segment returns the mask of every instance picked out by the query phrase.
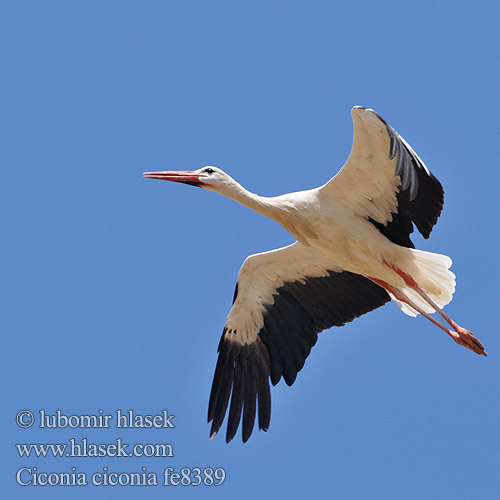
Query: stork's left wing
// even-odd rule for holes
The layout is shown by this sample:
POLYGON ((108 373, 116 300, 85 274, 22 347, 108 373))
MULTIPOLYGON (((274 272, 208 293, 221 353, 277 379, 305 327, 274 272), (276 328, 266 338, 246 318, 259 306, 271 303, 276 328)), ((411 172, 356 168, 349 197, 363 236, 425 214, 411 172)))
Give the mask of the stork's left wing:
POLYGON ((414 223, 423 237, 428 238, 442 210, 444 199, 443 187, 407 142, 384 120, 373 110, 357 106, 352 109, 354 132, 352 149, 348 159, 337 175, 321 188, 324 195, 334 198, 352 209, 353 213, 365 217, 381 231, 391 242, 408 247, 414 247, 410 238, 414 223))
POLYGON ((226 321, 218 350, 219 354, 209 402, 208 422, 212 422, 211 437, 215 436, 221 426, 231 398, 226 438, 227 443, 234 437, 243 414, 242 436, 245 443, 253 431, 258 402, 259 429, 268 430, 271 407, 269 377, 275 386, 283 375, 287 385, 292 385, 317 339, 317 333, 332 326, 340 326, 388 302, 390 298, 385 290, 363 276, 344 271, 334 263, 315 250, 297 242, 289 246, 248 257, 239 272, 233 305, 226 321))

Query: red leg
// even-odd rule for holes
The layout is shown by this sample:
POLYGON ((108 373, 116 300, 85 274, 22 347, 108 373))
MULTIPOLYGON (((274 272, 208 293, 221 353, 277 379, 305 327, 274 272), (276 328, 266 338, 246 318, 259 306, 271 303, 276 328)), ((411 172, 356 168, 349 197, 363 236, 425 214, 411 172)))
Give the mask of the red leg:
POLYGON ((487 355, 481 342, 469 331, 457 324, 442 311, 420 288, 413 278, 401 270, 385 263, 390 267, 399 275, 404 279, 406 284, 413 289, 437 311, 452 327, 453 331, 443 325, 410 300, 402 291, 381 280, 369 277, 373 281, 384 288, 394 296, 398 300, 407 304, 448 334, 455 342, 479 354, 487 355))

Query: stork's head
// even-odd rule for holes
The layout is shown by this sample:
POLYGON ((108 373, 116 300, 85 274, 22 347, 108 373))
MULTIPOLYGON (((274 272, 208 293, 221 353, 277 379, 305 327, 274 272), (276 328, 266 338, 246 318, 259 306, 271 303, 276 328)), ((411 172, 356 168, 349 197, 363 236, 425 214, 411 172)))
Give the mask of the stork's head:
POLYGON ((183 183, 203 188, 221 193, 230 188, 235 181, 227 174, 219 168, 212 166, 207 166, 194 171, 167 171, 147 172, 143 173, 145 178, 157 179, 183 183))

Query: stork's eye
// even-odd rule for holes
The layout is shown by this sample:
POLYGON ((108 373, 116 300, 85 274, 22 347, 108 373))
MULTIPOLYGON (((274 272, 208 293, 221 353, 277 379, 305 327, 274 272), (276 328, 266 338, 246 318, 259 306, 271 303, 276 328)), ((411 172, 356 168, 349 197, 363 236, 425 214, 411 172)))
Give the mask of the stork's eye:
POLYGON ((207 168, 202 171, 205 173, 210 174, 214 173, 214 170, 211 168, 207 168))

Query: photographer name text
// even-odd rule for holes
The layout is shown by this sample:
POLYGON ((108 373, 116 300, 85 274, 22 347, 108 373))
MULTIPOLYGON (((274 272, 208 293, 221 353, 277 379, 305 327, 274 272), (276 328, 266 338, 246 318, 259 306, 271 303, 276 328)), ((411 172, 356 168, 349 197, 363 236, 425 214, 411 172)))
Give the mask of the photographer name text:
MULTIPOLYGON (((64 414, 61 410, 57 410, 53 413, 47 412, 42 408, 38 413, 38 427, 50 429, 81 428, 108 428, 112 427, 121 428, 153 428, 158 429, 175 428, 175 424, 171 421, 175 418, 175 415, 170 415, 166 409, 155 415, 135 413, 133 409, 127 410, 118 409, 112 414, 104 414, 103 410, 99 409, 97 414, 69 415, 64 414)), ((19 427, 28 428, 35 424, 36 418, 34 413, 28 410, 21 410, 16 416, 16 421, 19 427)))

